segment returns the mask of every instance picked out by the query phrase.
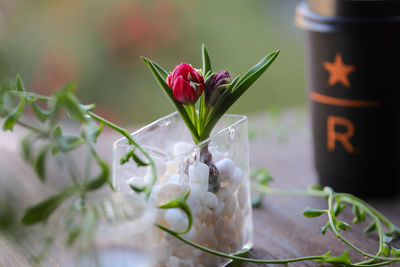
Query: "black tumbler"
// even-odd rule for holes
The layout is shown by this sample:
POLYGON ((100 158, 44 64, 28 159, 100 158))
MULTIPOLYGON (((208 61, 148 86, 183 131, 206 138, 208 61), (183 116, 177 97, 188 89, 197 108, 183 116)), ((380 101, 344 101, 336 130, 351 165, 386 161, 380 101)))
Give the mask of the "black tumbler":
POLYGON ((336 191, 347 192, 363 196, 386 196, 400 193, 400 15, 400 1, 380 0, 309 0, 298 5, 294 22, 305 31, 306 67, 309 100, 311 109, 315 164, 321 186, 330 186, 336 191))

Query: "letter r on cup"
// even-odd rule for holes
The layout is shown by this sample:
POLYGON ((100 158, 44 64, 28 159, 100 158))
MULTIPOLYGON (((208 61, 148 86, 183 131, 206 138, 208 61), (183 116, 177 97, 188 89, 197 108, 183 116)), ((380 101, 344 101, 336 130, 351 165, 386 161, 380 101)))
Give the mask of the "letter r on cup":
POLYGON ((328 116, 327 121, 327 147, 329 151, 334 151, 335 149, 335 144, 336 140, 340 142, 348 153, 352 154, 356 151, 355 150, 349 139, 353 136, 355 131, 354 126, 354 124, 348 119, 342 117, 332 116, 328 116), (340 125, 346 128, 346 132, 339 132, 335 131, 335 127, 336 125, 340 125))

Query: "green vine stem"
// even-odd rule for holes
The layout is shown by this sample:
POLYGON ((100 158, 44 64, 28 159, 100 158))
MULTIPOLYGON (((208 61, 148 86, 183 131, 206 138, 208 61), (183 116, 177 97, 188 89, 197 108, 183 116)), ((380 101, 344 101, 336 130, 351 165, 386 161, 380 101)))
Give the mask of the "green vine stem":
POLYGON ((130 144, 136 147, 147 158, 148 162, 148 163, 151 167, 152 171, 152 179, 149 185, 146 186, 145 191, 146 196, 149 197, 151 193, 152 188, 156 182, 157 180, 157 172, 154 161, 150 155, 134 140, 128 131, 103 118, 90 111, 89 110, 88 115, 99 122, 103 123, 114 130, 118 132, 125 137, 126 137, 130 144))
POLYGON ((303 261, 312 260, 321 260, 325 259, 326 255, 316 256, 311 256, 295 258, 290 259, 278 260, 269 260, 255 259, 240 257, 233 254, 228 254, 208 248, 193 242, 183 237, 178 233, 167 228, 161 225, 156 223, 155 225, 159 228, 164 231, 185 243, 191 246, 208 253, 218 256, 238 261, 242 261, 255 263, 266 264, 283 264, 287 263, 303 261))

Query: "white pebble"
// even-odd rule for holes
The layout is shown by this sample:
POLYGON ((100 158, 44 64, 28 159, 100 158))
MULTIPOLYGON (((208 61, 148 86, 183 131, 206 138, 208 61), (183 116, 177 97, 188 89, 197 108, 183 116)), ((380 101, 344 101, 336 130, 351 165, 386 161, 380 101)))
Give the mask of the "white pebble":
POLYGON ((236 202, 235 198, 231 195, 224 200, 225 204, 225 209, 224 207, 223 213, 229 218, 231 218, 235 210, 236 206, 236 202))
POLYGON ((188 183, 188 178, 186 174, 175 174, 170 177, 168 181, 174 183, 182 183, 180 184, 188 183))
POLYGON ((235 168, 234 162, 232 160, 228 158, 225 158, 219 161, 215 164, 219 172, 220 176, 219 176, 221 181, 224 182, 229 180, 232 179, 232 176, 234 172, 235 168))
POLYGON ((174 146, 174 147, 173 151, 174 155, 178 155, 190 152, 193 148, 193 145, 189 143, 185 142, 177 142, 174 146))
POLYGON ((201 211, 201 204, 199 200, 194 198, 189 198, 187 202, 189 205, 191 209, 192 213, 192 214, 195 218, 201 211))
POLYGON ((215 225, 215 232, 218 233, 222 233, 222 232, 224 228, 224 224, 225 224, 223 219, 220 216, 217 220, 217 221, 215 225))
POLYGON ((228 195, 232 194, 231 190, 227 187, 221 187, 219 191, 217 193, 218 198, 223 201, 228 195))
POLYGON ((188 185, 176 183, 166 182, 168 183, 163 184, 158 187, 156 191, 154 190, 153 190, 155 193, 155 199, 159 201, 165 200, 171 198, 179 196, 180 193, 184 190, 188 188, 188 185))
POLYGON ((216 209, 218 206, 218 199, 216 195, 210 192, 207 192, 206 195, 205 201, 205 205, 209 208, 216 209))
POLYGON ((175 256, 171 256, 168 261, 166 266, 169 267, 193 267, 193 263, 189 260, 191 259, 186 259, 184 260, 179 258, 175 256))
POLYGON ((192 164, 189 168, 189 182, 192 183, 197 183, 208 184, 209 180, 209 169, 207 165, 203 163, 198 162, 193 165, 192 164))
POLYGON ((174 174, 178 173, 179 167, 177 162, 173 161, 168 161, 166 164, 166 172, 170 174, 174 174))
POLYGON ((243 209, 245 208, 247 203, 248 203, 248 195, 247 188, 245 186, 241 185, 239 188, 238 193, 238 202, 241 209, 243 209))
POLYGON ((238 167, 235 167, 234 174, 233 172, 232 178, 232 182, 235 183, 242 183, 240 182, 244 181, 244 174, 242 170, 238 167))
POLYGON ((186 217, 180 210, 176 209, 168 209, 165 214, 165 219, 168 224, 171 228, 172 229, 176 231, 183 231, 186 229, 188 222, 186 221, 188 221, 186 217))
POLYGON ((218 203, 218 206, 216 210, 216 214, 219 215, 222 213, 225 207, 225 203, 222 201, 218 203))
POLYGON ((190 184, 190 192, 189 199, 196 199, 202 202, 204 201, 208 188, 208 184, 202 184, 192 183, 194 184, 190 184))

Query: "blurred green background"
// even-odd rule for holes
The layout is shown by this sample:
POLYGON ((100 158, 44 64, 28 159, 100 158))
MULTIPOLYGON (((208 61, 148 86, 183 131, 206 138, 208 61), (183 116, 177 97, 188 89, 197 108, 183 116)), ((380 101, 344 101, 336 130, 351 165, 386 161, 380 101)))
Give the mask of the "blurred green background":
POLYGON ((190 63, 196 67, 201 67, 201 42, 206 44, 211 56, 214 71, 228 70, 234 75, 241 74, 272 50, 281 49, 281 54, 264 76, 237 102, 230 112, 247 113, 264 111, 272 107, 282 108, 305 105, 302 45, 302 32, 293 25, 293 17, 297 0, 253 0, 249 1, 229 0, 210 0, 196 1, 174 0, 70 0, 66 1, 46 0, 0 0, 0 79, 21 73, 27 87, 38 93, 49 94, 69 80, 77 80, 80 84, 78 94, 84 103, 96 103, 100 114, 118 123, 129 124, 140 124, 149 122, 174 110, 172 106, 159 88, 146 66, 139 59, 141 55, 151 58, 169 70, 182 61, 190 63))

